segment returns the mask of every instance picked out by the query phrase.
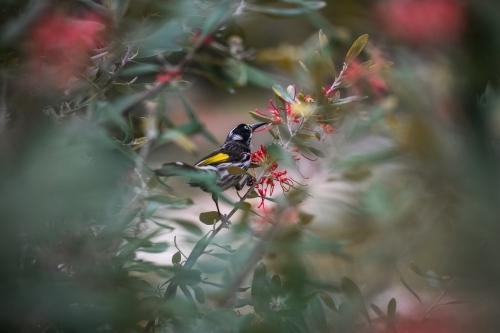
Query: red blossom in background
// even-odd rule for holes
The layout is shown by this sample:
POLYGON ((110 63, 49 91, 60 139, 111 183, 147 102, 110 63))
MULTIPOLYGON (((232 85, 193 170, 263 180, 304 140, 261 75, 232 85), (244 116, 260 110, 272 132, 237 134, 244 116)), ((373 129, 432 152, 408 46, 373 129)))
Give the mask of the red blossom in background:
POLYGON ((173 80, 177 80, 180 78, 181 72, 178 70, 166 70, 168 71, 162 72, 157 74, 156 78, 156 82, 161 83, 165 83, 169 82, 173 80))
POLYGON ((383 29, 393 38, 416 44, 428 44, 447 43, 455 41, 459 38, 466 25, 466 19, 464 9, 459 0, 389 0, 382 2, 378 9, 378 13, 383 29))
POLYGON ((67 16, 62 10, 55 10, 44 14, 35 23, 27 34, 25 51, 34 74, 44 79, 53 79, 60 85, 66 84, 69 78, 76 75, 92 63, 90 58, 91 52, 101 44, 104 44, 103 33, 105 26, 103 21, 97 16, 90 13, 86 14, 79 18, 72 18, 67 16), (50 66, 52 67, 52 72, 47 69, 50 66))
POLYGON ((371 64, 367 66, 361 63, 357 60, 353 60, 345 70, 344 78, 345 82, 351 85, 355 84, 359 81, 362 80, 367 83, 375 97, 382 97, 383 93, 387 90, 387 85, 384 79, 380 76, 380 72, 382 69, 382 64, 371 64))

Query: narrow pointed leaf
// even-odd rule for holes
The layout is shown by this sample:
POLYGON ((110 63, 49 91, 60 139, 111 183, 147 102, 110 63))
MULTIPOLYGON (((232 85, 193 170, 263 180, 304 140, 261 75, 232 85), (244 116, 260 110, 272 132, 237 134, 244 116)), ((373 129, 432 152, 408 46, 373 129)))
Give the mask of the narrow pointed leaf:
POLYGON ((368 34, 367 34, 360 36, 353 44, 348 52, 346 56, 345 63, 348 64, 354 60, 361 52, 365 46, 368 40, 368 34))

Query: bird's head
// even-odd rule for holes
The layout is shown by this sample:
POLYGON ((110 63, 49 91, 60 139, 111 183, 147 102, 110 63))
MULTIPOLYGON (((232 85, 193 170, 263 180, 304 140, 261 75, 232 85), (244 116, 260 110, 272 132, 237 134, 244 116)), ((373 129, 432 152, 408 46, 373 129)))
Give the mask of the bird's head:
POLYGON ((238 125, 230 131, 227 137, 226 142, 229 141, 234 141, 244 143, 250 146, 253 131, 262 126, 268 124, 264 122, 260 122, 251 125, 247 124, 240 124, 238 125))

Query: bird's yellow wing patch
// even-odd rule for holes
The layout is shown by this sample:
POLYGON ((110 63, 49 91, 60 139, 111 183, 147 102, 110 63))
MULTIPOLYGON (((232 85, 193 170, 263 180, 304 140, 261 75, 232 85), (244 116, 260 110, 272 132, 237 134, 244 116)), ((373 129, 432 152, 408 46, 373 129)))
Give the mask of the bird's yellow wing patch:
POLYGON ((224 153, 218 153, 205 159, 196 164, 196 166, 203 166, 213 164, 221 163, 226 161, 229 159, 229 155, 224 153))

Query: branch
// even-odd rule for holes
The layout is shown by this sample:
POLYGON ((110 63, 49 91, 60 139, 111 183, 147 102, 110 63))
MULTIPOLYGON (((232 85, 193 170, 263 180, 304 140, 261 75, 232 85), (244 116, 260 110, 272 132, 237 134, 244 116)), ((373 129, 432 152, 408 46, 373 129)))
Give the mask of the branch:
POLYGON ((112 77, 111 78, 107 85, 102 89, 100 98, 102 101, 105 97, 105 95, 110 88, 114 85, 117 79, 124 67, 131 58, 132 48, 133 47, 129 45, 125 54, 119 65, 115 70, 112 77))

